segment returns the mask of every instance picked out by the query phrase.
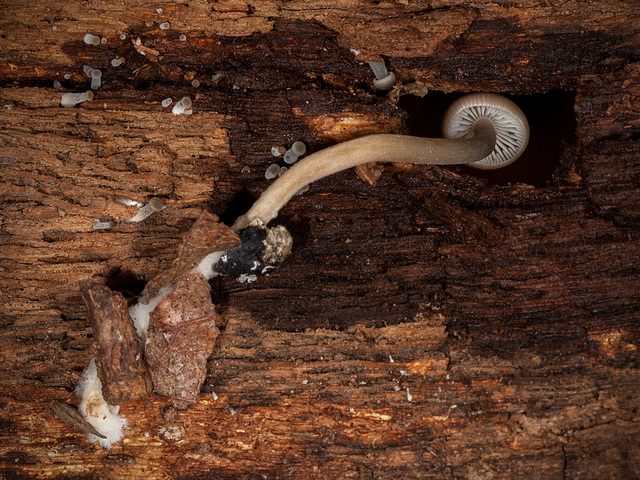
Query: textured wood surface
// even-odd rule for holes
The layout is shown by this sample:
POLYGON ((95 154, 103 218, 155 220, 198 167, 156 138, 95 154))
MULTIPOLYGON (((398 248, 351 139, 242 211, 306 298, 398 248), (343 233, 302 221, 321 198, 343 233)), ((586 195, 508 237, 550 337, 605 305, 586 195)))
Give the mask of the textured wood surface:
POLYGON ((0 477, 7 478, 581 478, 640 479, 640 326, 638 322, 640 233, 640 124, 639 9, 636 1, 588 2, 279 2, 33 2, 9 1, 0 4, 0 301, 0 477), (319 182, 284 208, 277 219, 291 231, 295 243, 289 260, 269 276, 246 285, 223 277, 212 282, 214 304, 224 320, 198 403, 187 411, 173 410, 166 398, 154 395, 120 405, 130 424, 124 441, 108 453, 56 417, 48 405, 55 399, 77 404, 72 391, 91 357, 93 334, 79 288, 84 281, 103 283, 132 299, 153 276, 172 265, 181 239, 204 209, 231 224, 269 184, 264 177, 272 146, 304 140, 310 152, 368 132, 407 132, 408 114, 395 103, 404 93, 487 91, 548 96, 559 89, 573 95, 576 127, 545 183, 492 184, 464 170, 386 165, 375 186, 362 181, 351 170, 319 182), (83 64, 103 70, 103 84, 94 101, 67 110, 58 106, 63 92, 88 90, 83 64), (373 90, 371 69, 348 49, 362 49, 364 59, 382 55, 400 82, 388 96, 373 90), (143 202, 161 196, 167 208, 139 224, 121 223, 136 211, 117 202, 121 197, 143 202), (159 102, 188 95, 193 99, 193 116, 175 116, 159 102), (88 46, 81 39, 88 32, 107 38, 107 45, 88 46), (109 230, 93 230, 96 220, 113 222, 109 230), (109 66, 115 55, 126 58, 123 66, 109 66))

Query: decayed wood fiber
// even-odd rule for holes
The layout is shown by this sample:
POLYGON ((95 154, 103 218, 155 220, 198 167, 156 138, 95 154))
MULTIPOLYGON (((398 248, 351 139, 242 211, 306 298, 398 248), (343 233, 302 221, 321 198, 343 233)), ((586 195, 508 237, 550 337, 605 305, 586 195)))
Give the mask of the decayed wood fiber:
POLYGON ((640 86, 638 82, 638 11, 634 2, 494 3, 426 2, 197 2, 165 4, 148 2, 3 2, 0 8, 0 302, 0 473, 7 478, 599 478, 638 478, 640 461, 638 402, 639 377, 638 272, 640 86), (72 391, 91 356, 92 333, 79 288, 83 281, 103 283, 130 299, 175 259, 180 241, 203 210, 212 211, 229 225, 268 185, 263 172, 272 161, 270 146, 305 141, 310 152, 368 132, 405 132, 406 114, 388 99, 424 90, 522 93, 575 92, 576 139, 565 147, 554 174, 543 187, 520 184, 491 186, 463 171, 387 165, 374 187, 347 171, 319 182, 283 209, 278 219, 292 232, 295 247, 288 261, 269 276, 247 285, 223 277, 212 282, 214 305, 226 323, 217 340, 199 402, 185 412, 172 409, 166 398, 154 395, 120 405, 130 424, 123 443, 106 452, 57 418, 48 406, 54 398, 76 405, 72 391), (403 84, 387 97, 371 88, 372 71, 348 49, 362 49, 364 59, 381 55, 403 84), (103 85, 93 101, 71 109, 58 107, 62 92, 88 89, 82 65, 103 69, 103 85), (152 196, 160 196, 168 207, 138 225, 120 222, 136 212, 118 202, 119 197, 145 202, 152 196), (175 117, 159 102, 191 96, 195 114, 175 117), (88 31, 107 38, 107 45, 86 46, 81 39, 88 31), (136 39, 159 55, 142 55, 131 42, 136 39), (110 230, 93 230, 96 220, 113 222, 110 230), (109 67, 115 55, 127 60, 121 67, 109 67))

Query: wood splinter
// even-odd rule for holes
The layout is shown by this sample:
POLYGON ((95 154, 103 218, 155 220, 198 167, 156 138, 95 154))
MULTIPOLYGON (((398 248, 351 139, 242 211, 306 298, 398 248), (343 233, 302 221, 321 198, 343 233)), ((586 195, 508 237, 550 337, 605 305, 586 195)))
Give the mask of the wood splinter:
POLYGON ((99 432, 90 424, 86 421, 77 409, 68 404, 58 400, 53 400, 49 406, 56 416, 65 423, 77 430, 94 435, 102 439, 106 439, 107 437, 99 432))

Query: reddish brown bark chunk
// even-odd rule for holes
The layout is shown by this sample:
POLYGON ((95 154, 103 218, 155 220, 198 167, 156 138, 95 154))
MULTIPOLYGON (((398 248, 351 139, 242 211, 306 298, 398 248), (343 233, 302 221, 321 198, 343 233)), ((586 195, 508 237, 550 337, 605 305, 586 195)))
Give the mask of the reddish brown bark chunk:
POLYGON ((152 313, 147 336, 146 354, 155 391, 159 393, 173 398, 179 403, 183 401, 194 402, 197 398, 206 375, 206 361, 212 350, 219 331, 216 325, 216 311, 211 302, 209 284, 198 274, 191 274, 179 282, 171 294, 164 298, 152 313))

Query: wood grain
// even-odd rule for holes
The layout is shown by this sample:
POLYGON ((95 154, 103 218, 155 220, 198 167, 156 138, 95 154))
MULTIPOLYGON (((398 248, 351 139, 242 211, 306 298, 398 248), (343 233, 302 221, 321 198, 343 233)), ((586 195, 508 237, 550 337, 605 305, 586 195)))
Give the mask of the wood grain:
POLYGON ((412 2, 195 1, 190 3, 11 1, 0 4, 0 253, 0 476, 7 478, 500 478, 627 479, 640 477, 638 272, 640 209, 640 87, 638 81, 639 12, 634 1, 412 2), (92 332, 79 287, 85 280, 107 285, 131 300, 176 258, 181 239, 204 209, 231 224, 268 185, 263 172, 273 160, 270 147, 304 140, 309 152, 368 132, 406 132, 407 113, 394 103, 403 92, 445 92, 490 91, 519 95, 563 91, 575 93, 576 139, 564 144, 554 172, 541 187, 519 183, 492 185, 462 170, 384 165, 382 176, 373 187, 349 171, 318 182, 282 210, 278 219, 294 235, 293 253, 273 274, 246 285, 223 277, 212 282, 213 301, 227 324, 217 340, 198 402, 185 412, 172 409, 166 398, 153 395, 120 405, 131 425, 123 442, 108 453, 57 418, 48 407, 52 400, 67 401, 91 356, 92 332), (363 59, 382 56, 400 83, 387 97, 371 87, 372 71, 348 49, 363 50, 363 59), (71 109, 58 106, 63 92, 88 90, 83 64, 102 69, 103 86, 92 101, 71 109), (168 206, 140 224, 122 223, 136 211, 117 202, 121 197, 143 202, 156 195, 168 206), (193 99, 193 116, 174 116, 160 105, 165 97, 193 99), (87 46, 81 40, 87 32, 107 38, 107 45, 87 46), (132 41, 159 52, 156 59, 139 53, 132 41), (109 230, 93 230, 96 220, 113 222, 109 230), (115 55, 126 59, 120 67, 109 66, 115 55))

